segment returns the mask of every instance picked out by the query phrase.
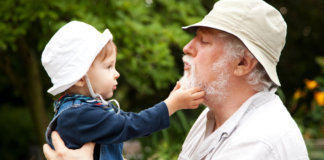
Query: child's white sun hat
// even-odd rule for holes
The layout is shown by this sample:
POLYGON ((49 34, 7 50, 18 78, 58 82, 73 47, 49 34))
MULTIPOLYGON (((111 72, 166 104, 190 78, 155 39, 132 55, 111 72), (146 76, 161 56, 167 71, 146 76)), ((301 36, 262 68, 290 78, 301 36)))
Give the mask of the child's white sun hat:
POLYGON ((88 71, 95 58, 102 49, 109 41, 113 39, 113 36, 108 29, 105 29, 103 33, 101 33, 92 26, 83 22, 77 21, 71 21, 59 29, 50 40, 47 44, 42 54, 41 61, 47 73, 51 79, 53 86, 47 91, 55 96, 56 95, 63 92, 72 86, 85 75, 88 71))

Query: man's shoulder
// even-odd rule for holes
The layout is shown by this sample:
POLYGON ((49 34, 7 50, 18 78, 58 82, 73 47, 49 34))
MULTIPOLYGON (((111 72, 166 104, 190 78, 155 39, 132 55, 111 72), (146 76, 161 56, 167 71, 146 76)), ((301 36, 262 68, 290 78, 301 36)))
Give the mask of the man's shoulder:
POLYGON ((299 130, 297 125, 286 108, 281 101, 279 97, 276 97, 275 99, 255 108, 250 111, 247 112, 246 115, 241 121, 238 127, 244 131, 248 131, 250 128, 252 132, 249 132, 249 134, 256 135, 260 134, 261 136, 263 135, 270 136, 274 136, 278 137, 292 129, 298 129, 299 132, 299 130))
POLYGON ((278 96, 274 100, 262 105, 255 109, 250 111, 240 122, 236 129, 232 137, 234 141, 248 140, 263 143, 270 148, 278 148, 285 147, 283 148, 292 147, 298 147, 292 145, 298 145, 303 148, 305 144, 303 138, 299 129, 296 123, 291 116, 286 108, 282 103, 278 96))

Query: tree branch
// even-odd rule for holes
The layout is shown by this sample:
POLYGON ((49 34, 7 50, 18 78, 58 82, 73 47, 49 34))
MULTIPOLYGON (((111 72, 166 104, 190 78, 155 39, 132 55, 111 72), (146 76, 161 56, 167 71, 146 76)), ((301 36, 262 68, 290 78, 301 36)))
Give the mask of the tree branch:
POLYGON ((26 102, 30 108, 31 114, 33 120, 39 137, 39 142, 43 144, 45 139, 44 135, 46 128, 48 124, 48 118, 45 110, 43 97, 42 88, 41 82, 39 74, 39 62, 36 57, 30 49, 26 41, 22 38, 18 38, 16 42, 16 43, 18 50, 18 54, 22 57, 24 68, 26 72, 26 79, 27 85, 26 83, 27 88, 24 92, 24 96, 26 96, 28 100, 26 102))

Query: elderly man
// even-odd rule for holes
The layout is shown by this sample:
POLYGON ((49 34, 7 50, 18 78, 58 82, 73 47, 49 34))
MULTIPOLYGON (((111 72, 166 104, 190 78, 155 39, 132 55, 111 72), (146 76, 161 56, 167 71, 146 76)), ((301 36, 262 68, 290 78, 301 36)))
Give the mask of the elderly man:
MULTIPOLYGON (((302 136, 297 126, 278 96, 274 93, 280 85, 276 70, 276 66, 285 43, 287 26, 281 14, 274 8, 262 0, 220 0, 215 4, 213 9, 199 23, 182 28, 197 35, 183 48, 185 55, 183 59, 185 72, 180 81, 181 85, 187 88, 198 86, 204 88, 206 95, 204 103, 207 107, 201 114, 192 127, 183 145, 179 160, 203 160, 254 159, 280 159, 285 160, 308 159, 307 150, 302 136)), ((45 147, 45 153, 57 154, 45 147)), ((67 156, 75 151, 70 151, 60 155, 67 156)), ((47 154, 49 159, 52 157, 47 154)))
POLYGON ((278 11, 268 4, 261 0, 221 0, 214 5, 213 9, 201 22, 182 28, 189 31, 196 31, 196 35, 184 48, 185 75, 181 81, 186 87, 201 86, 206 92, 204 104, 209 107, 203 111, 191 129, 183 145, 179 160, 195 159, 280 159, 285 160, 308 159, 307 150, 303 139, 298 127, 279 98, 274 92, 280 85, 276 70, 276 66, 285 43, 286 31, 286 23, 278 11))

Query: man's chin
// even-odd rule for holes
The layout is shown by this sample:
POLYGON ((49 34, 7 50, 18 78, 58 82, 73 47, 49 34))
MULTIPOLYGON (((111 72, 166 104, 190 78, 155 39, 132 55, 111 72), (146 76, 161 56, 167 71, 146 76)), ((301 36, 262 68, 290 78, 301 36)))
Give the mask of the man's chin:
POLYGON ((185 88, 183 89, 189 89, 194 87, 192 86, 191 86, 189 81, 188 78, 187 78, 184 76, 180 78, 179 82, 181 87, 185 88))
POLYGON ((190 72, 189 70, 185 70, 183 76, 180 78, 179 82, 182 88, 183 87, 185 89, 190 89, 198 86, 197 83, 198 85, 197 81, 195 73, 194 75, 195 71, 194 73, 194 68, 191 68, 190 72))
POLYGON ((177 81, 179 82, 181 87, 187 88, 185 81, 186 81, 184 76, 183 76, 177 81))

